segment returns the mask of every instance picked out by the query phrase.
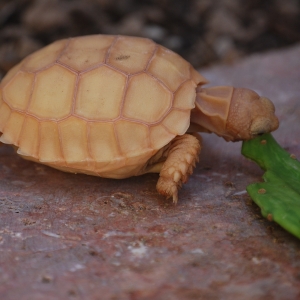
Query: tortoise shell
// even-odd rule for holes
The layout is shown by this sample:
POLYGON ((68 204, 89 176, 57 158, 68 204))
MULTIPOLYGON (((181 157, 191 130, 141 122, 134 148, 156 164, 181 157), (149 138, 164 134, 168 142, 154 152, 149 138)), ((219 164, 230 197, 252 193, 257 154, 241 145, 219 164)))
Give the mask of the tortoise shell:
POLYGON ((170 142, 175 136, 184 134, 190 125, 190 111, 195 107, 196 86, 207 82, 190 64, 177 54, 148 39, 132 37, 99 35, 89 36, 60 40, 34 53, 26 58, 9 72, 2 81, 0 87, 0 120, 1 142, 15 145, 18 149, 18 153, 25 158, 45 164, 64 171, 85 173, 104 177, 123 178, 138 174, 142 166, 160 149, 170 142))

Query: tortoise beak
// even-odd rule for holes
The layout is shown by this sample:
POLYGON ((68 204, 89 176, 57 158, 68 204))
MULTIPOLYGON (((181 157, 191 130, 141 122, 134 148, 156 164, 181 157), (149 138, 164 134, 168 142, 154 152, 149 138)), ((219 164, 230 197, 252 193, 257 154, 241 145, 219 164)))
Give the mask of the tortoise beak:
POLYGON ((274 114, 271 118, 263 117, 259 117, 254 119, 250 127, 250 133, 253 137, 258 135, 262 135, 262 134, 271 132, 275 130, 279 127, 279 123, 278 119, 274 114))

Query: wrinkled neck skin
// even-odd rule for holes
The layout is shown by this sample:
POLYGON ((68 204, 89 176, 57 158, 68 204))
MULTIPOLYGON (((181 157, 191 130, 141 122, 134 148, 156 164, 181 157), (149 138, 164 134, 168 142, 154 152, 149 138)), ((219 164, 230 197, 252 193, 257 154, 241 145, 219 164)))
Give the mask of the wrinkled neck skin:
POLYGON ((196 91, 196 96, 195 107, 191 113, 191 125, 188 131, 193 131, 213 133, 223 137, 224 139, 229 141, 233 138, 227 134, 226 127, 234 88, 230 86, 221 86, 209 88, 202 88, 199 86, 196 91))

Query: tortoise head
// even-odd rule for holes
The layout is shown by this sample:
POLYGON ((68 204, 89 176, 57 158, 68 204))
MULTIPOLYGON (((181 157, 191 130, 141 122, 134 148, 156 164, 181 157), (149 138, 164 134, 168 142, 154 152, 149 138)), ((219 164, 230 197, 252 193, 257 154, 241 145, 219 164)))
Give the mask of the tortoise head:
POLYGON ((236 88, 228 86, 219 86, 221 87, 203 88, 197 88, 196 106, 191 115, 191 122, 199 125, 207 131, 216 133, 217 135, 222 136, 225 140, 230 141, 248 140, 256 136, 276 130, 279 125, 278 119, 275 115, 275 108, 272 102, 268 99, 264 97, 260 97, 258 94, 251 90, 243 88, 236 88))

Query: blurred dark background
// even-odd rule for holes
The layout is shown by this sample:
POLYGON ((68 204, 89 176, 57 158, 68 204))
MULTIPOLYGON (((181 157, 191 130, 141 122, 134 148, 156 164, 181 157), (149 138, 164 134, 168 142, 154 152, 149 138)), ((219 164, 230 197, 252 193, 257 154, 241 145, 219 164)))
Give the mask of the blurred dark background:
POLYGON ((0 76, 2 76, 15 64, 30 53, 55 40, 67 37, 99 33, 132 35, 148 37, 180 54, 197 68, 215 63, 229 63, 248 54, 287 46, 300 41, 300 0, 294 0, 178 0, 88 0, 0 0, 0 76))

